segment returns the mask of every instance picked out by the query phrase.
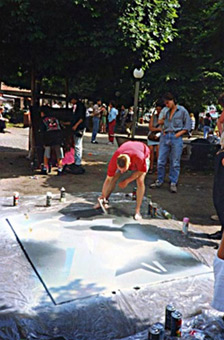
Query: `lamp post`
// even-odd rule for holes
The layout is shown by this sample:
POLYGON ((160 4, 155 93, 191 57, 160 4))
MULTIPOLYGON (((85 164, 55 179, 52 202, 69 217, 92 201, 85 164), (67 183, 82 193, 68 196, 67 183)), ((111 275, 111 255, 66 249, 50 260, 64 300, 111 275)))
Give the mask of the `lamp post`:
POLYGON ((144 70, 143 72, 142 68, 135 68, 133 72, 133 75, 136 81, 135 84, 134 104, 134 114, 133 118, 132 133, 132 138, 134 138, 135 133, 135 129, 137 117, 138 102, 139 94, 140 80, 144 75, 144 70))

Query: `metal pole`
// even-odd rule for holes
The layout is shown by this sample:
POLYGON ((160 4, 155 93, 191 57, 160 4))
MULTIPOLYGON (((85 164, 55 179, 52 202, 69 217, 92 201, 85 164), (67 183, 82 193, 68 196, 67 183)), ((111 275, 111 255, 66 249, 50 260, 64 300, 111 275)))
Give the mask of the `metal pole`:
POLYGON ((137 118, 138 103, 139 91, 140 85, 140 81, 138 80, 136 80, 135 88, 134 103, 134 114, 133 118, 132 133, 132 138, 134 138, 135 134, 135 129, 137 118))

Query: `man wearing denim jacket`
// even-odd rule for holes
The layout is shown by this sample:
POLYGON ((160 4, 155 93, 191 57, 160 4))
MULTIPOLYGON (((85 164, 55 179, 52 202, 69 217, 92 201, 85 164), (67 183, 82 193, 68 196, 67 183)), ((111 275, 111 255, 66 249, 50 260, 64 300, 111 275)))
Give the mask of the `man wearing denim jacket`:
POLYGON ((183 143, 182 136, 186 133, 190 131, 191 127, 191 122, 189 114, 187 110, 182 106, 178 105, 174 96, 170 93, 164 94, 164 102, 166 106, 161 112, 159 118, 158 124, 163 125, 163 132, 160 138, 159 152, 159 156, 157 164, 157 169, 158 173, 157 180, 149 187, 153 188, 157 188, 161 187, 164 181, 165 175, 165 170, 168 156, 169 157, 170 165, 169 177, 170 181, 170 190, 173 194, 177 192, 177 185, 180 172, 180 164, 181 156, 183 148, 183 143))

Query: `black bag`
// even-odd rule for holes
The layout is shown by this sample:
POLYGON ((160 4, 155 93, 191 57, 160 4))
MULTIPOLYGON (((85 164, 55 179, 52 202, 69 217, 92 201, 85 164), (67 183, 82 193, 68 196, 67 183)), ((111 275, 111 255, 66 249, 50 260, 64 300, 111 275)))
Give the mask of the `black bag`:
POLYGON ((80 138, 83 137, 84 131, 83 130, 79 130, 74 132, 75 136, 80 138))
POLYGON ((160 138, 161 133, 157 131, 149 131, 148 136, 147 138, 149 139, 147 140, 156 141, 158 142, 160 138))

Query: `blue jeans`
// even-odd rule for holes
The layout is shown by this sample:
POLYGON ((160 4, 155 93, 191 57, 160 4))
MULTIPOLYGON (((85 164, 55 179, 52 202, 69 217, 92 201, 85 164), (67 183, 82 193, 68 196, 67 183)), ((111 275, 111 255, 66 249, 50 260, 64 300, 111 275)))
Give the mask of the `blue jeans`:
POLYGON ((82 137, 78 137, 74 135, 74 147, 75 151, 74 156, 74 160, 76 165, 81 165, 83 149, 83 138, 85 130, 84 129, 83 135, 82 137))
POLYGON ((204 135, 204 139, 207 139, 208 134, 210 130, 210 127, 208 126, 204 126, 203 131, 204 135))
POLYGON ((164 135, 161 135, 160 140, 159 151, 159 155, 157 164, 158 176, 158 180, 161 184, 162 183, 164 182, 166 166, 168 155, 169 157, 170 165, 169 178, 171 183, 173 183, 177 184, 180 172, 180 164, 181 156, 183 148, 183 142, 182 137, 178 137, 178 138, 175 137, 175 133, 168 133, 164 135))
POLYGON ((100 118, 98 117, 93 117, 93 125, 92 136, 91 141, 95 141, 96 140, 96 136, 99 130, 99 126, 100 118))

